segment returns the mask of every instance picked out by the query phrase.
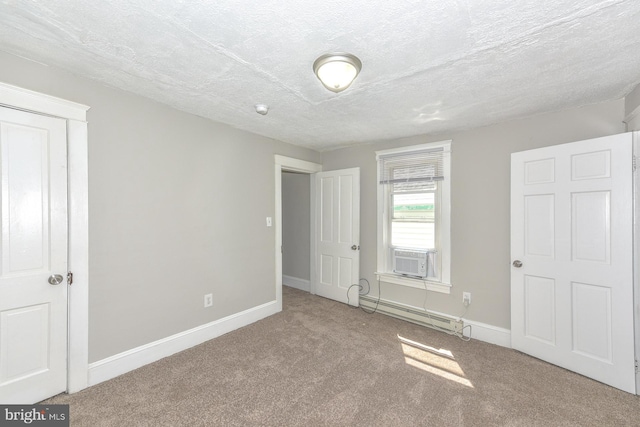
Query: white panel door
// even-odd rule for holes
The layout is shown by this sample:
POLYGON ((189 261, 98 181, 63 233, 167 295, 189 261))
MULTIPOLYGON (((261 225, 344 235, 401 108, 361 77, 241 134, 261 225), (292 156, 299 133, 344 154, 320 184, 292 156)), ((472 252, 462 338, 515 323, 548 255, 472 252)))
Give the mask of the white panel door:
POLYGON ((359 302, 358 286, 359 282, 359 236, 360 200, 359 168, 315 173, 316 199, 316 276, 315 294, 352 305, 358 306, 359 302))
POLYGON ((66 124, 63 120, 0 107, 1 235, 0 290, 0 403, 12 403, 31 404, 66 390, 67 378, 66 356, 67 352, 67 199, 66 124), (61 284, 56 285, 49 284, 49 277, 60 275, 61 284))
POLYGON ((511 175, 511 335, 513 348, 626 391, 635 393, 633 310, 633 240, 632 144, 631 133, 549 147, 512 154, 511 175))

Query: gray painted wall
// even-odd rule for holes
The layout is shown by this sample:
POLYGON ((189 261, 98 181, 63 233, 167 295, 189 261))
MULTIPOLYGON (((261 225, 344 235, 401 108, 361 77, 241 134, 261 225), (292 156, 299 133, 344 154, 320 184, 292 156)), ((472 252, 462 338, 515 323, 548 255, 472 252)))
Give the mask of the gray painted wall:
POLYGON ((310 175, 284 172, 282 176, 282 227, 283 249, 283 275, 305 280, 310 280, 310 175))
POLYGON ((640 85, 637 85, 625 98, 625 117, 627 120, 627 131, 636 131, 640 130, 640 119, 636 116, 631 116, 636 110, 640 108, 640 85))
POLYGON ((504 328, 510 327, 510 154, 519 151, 624 132, 624 100, 617 100, 456 133, 437 136, 420 136, 353 147, 323 153, 323 171, 359 166, 361 171, 361 276, 371 281, 372 294, 378 295, 378 286, 374 274, 376 270, 376 168, 375 151, 384 149, 452 139, 452 247, 451 274, 453 287, 450 295, 429 292, 425 299, 425 291, 396 285, 381 283, 381 293, 383 298, 419 307, 425 306, 429 309, 458 316, 463 314, 462 291, 472 292, 472 303, 465 318, 504 328))
POLYGON ((640 85, 638 85, 628 94, 626 95, 625 100, 625 114, 627 115, 633 112, 636 108, 640 107, 640 85))
MULTIPOLYGON (((90 363, 275 299, 274 257, 275 229, 265 227, 265 216, 274 216, 274 153, 324 164, 327 170, 361 167, 361 275, 372 283, 372 293, 376 294, 376 177, 375 150, 453 138, 452 171, 452 294, 444 295, 430 292, 426 300, 427 308, 456 315, 462 314, 461 293, 469 290, 474 296, 466 318, 509 329, 509 154, 516 151, 623 132, 624 101, 619 100, 453 134, 379 142, 320 154, 174 110, 166 105, 86 80, 56 69, 0 52, 0 81, 89 105, 89 128, 90 326, 90 363), (214 308, 203 309, 203 294, 214 293, 214 308)), ((425 297, 423 291, 382 284, 382 297, 421 307, 425 297)))
POLYGON ((88 105, 89 159, 89 236, 90 242, 89 361, 93 362, 273 300, 275 296, 275 227, 266 228, 265 217, 275 215, 274 153, 319 163, 320 154, 187 114, 147 99, 76 77, 66 72, 0 52, 0 81, 88 105), (203 309, 203 295, 213 292, 214 308, 203 309))

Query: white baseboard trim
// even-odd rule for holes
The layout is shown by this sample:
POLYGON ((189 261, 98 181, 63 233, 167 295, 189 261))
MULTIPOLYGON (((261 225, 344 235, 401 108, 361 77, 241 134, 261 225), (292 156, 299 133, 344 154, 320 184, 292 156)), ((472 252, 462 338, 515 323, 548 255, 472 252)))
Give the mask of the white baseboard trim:
POLYGON ((282 284, 291 287, 298 289, 303 291, 310 292, 310 281, 308 280, 298 278, 290 276, 284 275, 282 277, 282 284))
POLYGON ((176 353, 187 349, 277 313, 277 304, 275 300, 261 305, 194 328, 159 340, 115 355, 89 364, 89 386, 95 385, 176 353))
MULTIPOLYGON (((511 341, 510 330, 483 323, 465 319, 463 319, 465 326, 471 325, 472 329, 471 334, 471 338, 509 348, 511 348, 511 341)), ((468 337, 468 328, 464 330, 464 335, 468 337)))

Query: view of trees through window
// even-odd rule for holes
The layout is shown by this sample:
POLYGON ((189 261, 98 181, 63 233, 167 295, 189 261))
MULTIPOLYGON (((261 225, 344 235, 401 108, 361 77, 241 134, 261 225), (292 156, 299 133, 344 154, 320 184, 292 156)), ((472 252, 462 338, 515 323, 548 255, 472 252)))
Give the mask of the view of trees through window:
POLYGON ((392 246, 401 248, 424 249, 435 249, 436 192, 434 183, 429 183, 431 189, 418 192, 392 193, 391 197, 392 201, 391 220, 391 242, 392 246))

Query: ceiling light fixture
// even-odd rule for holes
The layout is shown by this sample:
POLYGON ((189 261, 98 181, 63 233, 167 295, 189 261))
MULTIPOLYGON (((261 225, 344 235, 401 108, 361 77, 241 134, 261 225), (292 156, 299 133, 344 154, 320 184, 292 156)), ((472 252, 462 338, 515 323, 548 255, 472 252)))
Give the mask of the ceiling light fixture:
POLYGON ((360 60, 354 55, 347 53, 332 53, 323 55, 316 59, 313 65, 314 72, 325 87, 329 90, 337 93, 342 91, 349 87, 361 70, 362 64, 360 60))

